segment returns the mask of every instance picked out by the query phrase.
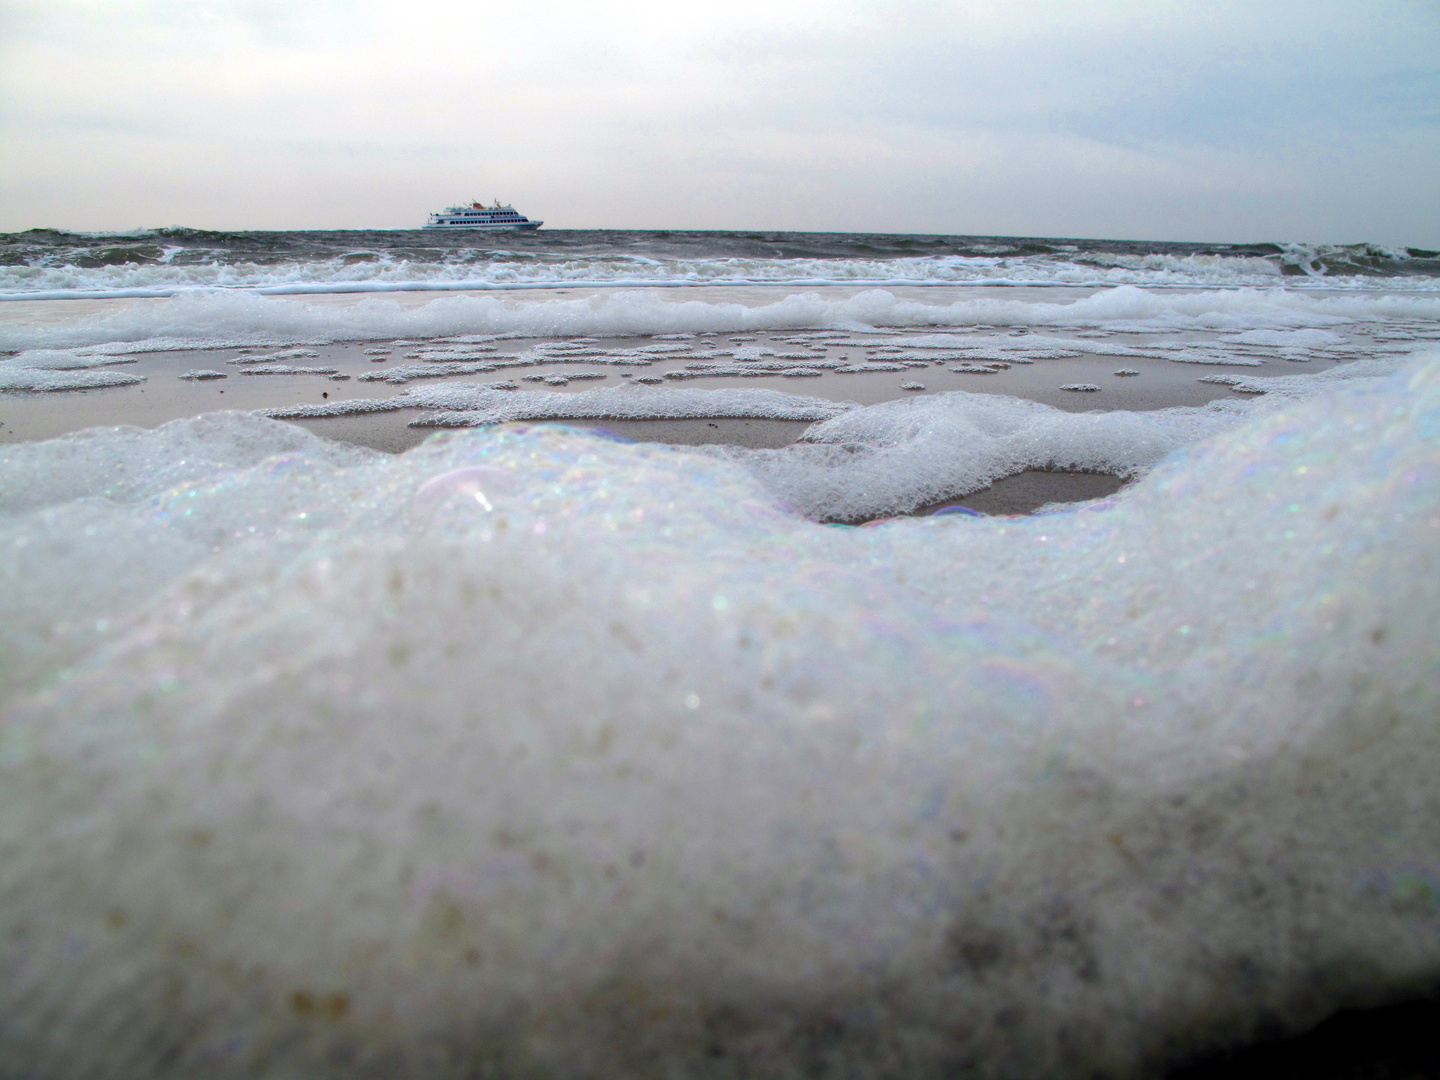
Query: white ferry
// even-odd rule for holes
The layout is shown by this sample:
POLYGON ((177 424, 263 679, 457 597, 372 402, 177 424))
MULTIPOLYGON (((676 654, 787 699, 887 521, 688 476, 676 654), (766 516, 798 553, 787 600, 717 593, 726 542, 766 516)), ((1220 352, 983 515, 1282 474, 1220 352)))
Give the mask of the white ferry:
POLYGON ((441 212, 431 213, 424 228, 429 229, 529 230, 538 229, 544 222, 530 220, 516 211, 509 205, 502 206, 497 198, 492 206, 487 207, 479 202, 473 202, 467 206, 452 206, 441 212))

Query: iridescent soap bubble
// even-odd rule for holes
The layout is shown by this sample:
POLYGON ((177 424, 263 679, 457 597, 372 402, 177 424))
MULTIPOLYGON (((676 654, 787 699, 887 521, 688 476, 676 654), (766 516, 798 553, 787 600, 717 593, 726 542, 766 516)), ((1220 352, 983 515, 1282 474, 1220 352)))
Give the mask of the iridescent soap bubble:
POLYGON ((488 514, 514 497, 517 489, 516 477, 509 471, 492 465, 471 465, 450 470, 433 477, 418 488, 410 502, 409 511, 412 521, 421 524, 430 523, 442 514, 464 509, 488 514))

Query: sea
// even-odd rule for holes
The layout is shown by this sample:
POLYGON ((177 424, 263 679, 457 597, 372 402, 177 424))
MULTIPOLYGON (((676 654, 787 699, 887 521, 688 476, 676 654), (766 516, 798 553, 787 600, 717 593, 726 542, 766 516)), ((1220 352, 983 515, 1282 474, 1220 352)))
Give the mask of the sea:
MULTIPOLYGON (((1228 1075, 1237 1054, 1351 1011, 1433 1002, 1440 984, 1440 252, 1387 246, 739 232, 215 232, 174 228, 99 235, 43 230, 0 236, 0 905, 0 1075, 35 1077, 1144 1077, 1228 1075)), ((1427 1040, 1392 1040, 1355 1068, 1435 1066, 1427 1040)))
POLYGON ((1432 289, 1440 270, 1440 251, 1372 245, 1240 244, 785 232, 558 230, 488 233, 459 230, 387 230, 228 232, 173 228, 118 234, 77 234, 45 229, 0 236, 0 297, 35 299, 167 295, 200 288, 242 288, 266 294, 555 288, 564 284, 615 287, 734 285, 1056 285, 1229 286, 1322 285, 1337 289, 1432 289))

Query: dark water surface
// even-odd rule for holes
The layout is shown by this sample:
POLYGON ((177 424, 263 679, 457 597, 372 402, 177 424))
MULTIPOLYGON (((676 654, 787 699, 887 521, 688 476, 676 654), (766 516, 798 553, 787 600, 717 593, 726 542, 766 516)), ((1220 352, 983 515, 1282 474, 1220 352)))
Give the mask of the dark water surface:
POLYGON ((459 230, 330 230, 226 232, 184 228, 170 228, 110 234, 74 233, 46 228, 0 235, 0 265, 71 265, 84 268, 165 262, 178 265, 239 262, 272 263, 340 258, 357 263, 384 256, 452 263, 626 255, 651 258, 832 259, 886 260, 946 256, 982 258, 1048 256, 1079 264, 1111 265, 1115 258, 1157 255, 1263 259, 1274 262, 1286 275, 1301 276, 1323 267, 1330 274, 1379 276, 1440 275, 1440 253, 1419 248, 1395 249, 1366 244, 1309 247, 1269 242, 1227 244, 1089 239, 847 233, 657 230, 551 230, 484 233, 459 230))

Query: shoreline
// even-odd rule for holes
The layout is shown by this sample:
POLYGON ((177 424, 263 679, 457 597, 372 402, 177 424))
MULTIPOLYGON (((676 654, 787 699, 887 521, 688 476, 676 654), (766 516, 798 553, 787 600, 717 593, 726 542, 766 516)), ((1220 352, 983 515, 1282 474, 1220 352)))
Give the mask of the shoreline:
MULTIPOLYGON (((843 410, 951 393, 1034 402, 1065 413, 1139 414, 1241 399, 1275 377, 1334 369, 1371 352, 1397 349, 1382 337, 1366 345, 1367 328, 1350 328, 1350 339, 1312 333, 1305 348, 1241 344, 1215 331, 1070 326, 935 327, 808 331, 777 329, 583 337, 510 333, 338 340, 302 346, 165 347, 163 339, 150 351, 92 349, 84 364, 134 380, 123 387, 0 393, 0 444, 41 441, 84 429, 131 425, 147 428, 213 411, 254 412, 297 424, 326 439, 401 454, 438 430, 512 421, 601 429, 632 441, 773 451, 794 443, 820 418, 843 410), (678 391, 682 412, 653 412, 678 391), (645 398, 638 383, 671 388, 645 398)), ((1028 514, 1045 505, 1109 497, 1125 483, 1112 473, 1041 460, 1017 467, 1018 472, 901 513, 911 517, 954 506, 987 514, 1028 514)), ((65 319, 86 319, 112 304, 61 302, 65 319)), ((835 521, 874 521, 874 511, 844 512, 835 521)), ((748 288, 743 297, 757 306, 775 299, 748 288)), ((320 308, 354 305, 354 297, 329 297, 320 308)), ((729 290, 711 290, 711 301, 729 300, 729 290)), ((1289 342, 1284 333, 1256 340, 1289 342)), ((1072 289, 1076 301, 1094 293, 1072 289)))
MULTIPOLYGON (((190 294, 233 293, 278 297, 377 296, 410 293, 456 293, 482 295, 493 293, 591 290, 596 293, 612 290, 764 289, 806 290, 825 289, 889 290, 902 289, 1055 289, 1107 290, 1130 284, 1105 281, 1054 281, 1004 278, 970 281, 954 281, 905 278, 882 278, 841 281, 827 278, 774 280, 737 278, 702 281, 654 279, 620 279, 571 284, 557 281, 521 282, 387 282, 294 284, 241 286, 188 286, 102 290, 46 290, 0 294, 0 303, 169 299, 190 294)), ((1340 287, 1332 281, 1310 283, 1279 277, 1273 284, 1216 282, 1199 285, 1189 282, 1148 282, 1137 286, 1148 290, 1217 291, 1281 288, 1303 292, 1342 295, 1395 292, 1424 295, 1440 291, 1433 287, 1397 287, 1388 277, 1381 286, 1368 283, 1340 287)))
POLYGON ((858 333, 844 346, 819 340, 799 352, 848 365, 848 373, 807 369, 805 359, 788 362, 795 371, 820 377, 794 378, 783 372, 745 371, 742 377, 694 372, 676 382, 677 374, 718 349, 721 359, 709 367, 737 368, 727 357, 741 341, 763 354, 797 355, 791 330, 721 331, 691 334, 688 346, 671 354, 635 355, 669 336, 614 333, 576 356, 546 350, 572 339, 567 335, 479 335, 338 340, 288 349, 284 346, 179 347, 110 355, 94 351, 86 364, 144 380, 124 386, 62 390, 0 392, 0 443, 40 440, 91 427, 130 424, 146 427, 214 410, 328 409, 349 401, 396 400, 395 408, 404 407, 404 394, 420 388, 510 379, 521 392, 571 393, 643 379, 702 389, 762 389, 861 405, 955 390, 1018 397, 1065 411, 1146 411, 1204 404, 1237 396, 1229 385, 1199 381, 1208 374, 1232 372, 1259 379, 1330 368, 1357 356, 1358 349, 1313 357, 1304 367, 1284 362, 1263 363, 1264 349, 1208 363, 1172 363, 1175 341, 1201 349, 1212 347, 1203 333, 1158 334, 1169 353, 1147 346, 1147 335, 1119 334, 1113 347, 1093 340, 1080 343, 1091 352, 1051 356, 1045 342, 1068 334, 1063 329, 999 327, 983 336, 1008 351, 981 351, 982 360, 968 362, 971 336, 952 328, 924 328, 858 333), (246 378, 246 355, 277 350, 294 354, 283 361, 303 373, 246 378), (891 341, 939 336, 956 342, 954 354, 932 348, 896 350, 891 341), (465 354, 465 365, 446 367, 432 361, 444 351, 465 354), (224 377, 191 382, 178 377, 199 369, 224 377), (1040 359, 1029 359, 1023 333, 1040 349, 1040 359), (1072 385, 1097 386, 1098 393, 1078 393, 1063 388, 1072 385), (526 384, 524 376, 544 374, 549 382, 526 384), (1139 378, 1115 378, 1122 369, 1135 370, 1139 378), (477 336, 488 344, 465 346, 463 342, 477 336), (903 389, 903 385, 921 381, 922 390, 903 389), (889 364, 886 349, 901 362, 889 364))

